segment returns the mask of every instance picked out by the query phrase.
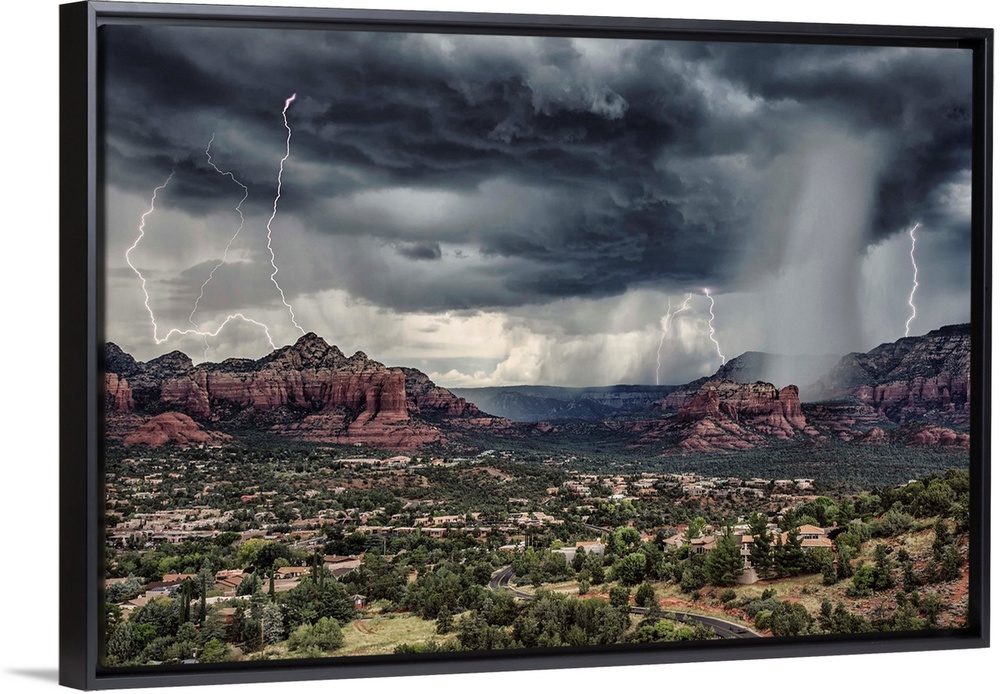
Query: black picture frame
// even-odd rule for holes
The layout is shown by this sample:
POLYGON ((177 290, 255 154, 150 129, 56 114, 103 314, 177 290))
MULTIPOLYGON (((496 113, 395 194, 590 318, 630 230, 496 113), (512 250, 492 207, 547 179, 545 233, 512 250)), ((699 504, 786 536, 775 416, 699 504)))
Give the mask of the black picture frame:
POLYGON ((78 689, 90 689, 351 678, 742 659, 976 648, 989 647, 990 447, 990 407, 992 163, 992 29, 832 25, 456 13, 77 2, 60 7, 60 212, 60 683, 78 689), (98 152, 100 141, 97 28, 107 22, 306 26, 350 29, 625 37, 966 48, 972 50, 974 71, 972 351, 972 416, 970 426, 971 524, 968 628, 944 632, 895 634, 879 638, 819 637, 772 638, 763 643, 696 643, 676 650, 653 646, 622 649, 568 649, 564 652, 515 652, 365 657, 365 662, 319 660, 211 666, 165 666, 161 669, 115 671, 98 665, 102 501, 104 496, 100 457, 102 417, 101 253, 98 152))

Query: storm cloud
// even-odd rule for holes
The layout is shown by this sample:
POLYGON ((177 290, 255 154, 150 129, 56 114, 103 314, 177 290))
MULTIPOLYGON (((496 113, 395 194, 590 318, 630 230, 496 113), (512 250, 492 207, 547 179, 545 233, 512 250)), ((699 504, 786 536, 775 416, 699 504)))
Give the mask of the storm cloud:
MULTIPOLYGON (((666 300, 708 288, 719 298, 719 337, 729 340, 730 352, 790 346, 797 351, 865 349, 872 340, 890 339, 884 319, 899 307, 870 306, 866 273, 888 272, 875 264, 910 261, 879 251, 919 220, 949 270, 932 275, 939 309, 923 326, 969 319, 954 308, 969 291, 971 128, 971 55, 966 51, 923 48, 679 42, 229 28, 107 26, 102 29, 104 168, 108 185, 108 270, 119 271, 152 190, 175 172, 135 259, 160 278, 153 303, 173 318, 181 315, 239 223, 233 208, 244 192, 210 166, 204 153, 210 139, 215 163, 247 186, 246 228, 230 259, 204 301, 205 317, 241 310, 281 319, 283 305, 273 297, 264 225, 274 212, 272 243, 284 295, 332 342, 360 332, 346 307, 365 307, 365 315, 485 316, 512 344, 508 355, 451 354, 498 364, 530 345, 535 360, 563 358, 569 374, 577 353, 593 372, 630 349, 629 368, 612 379, 648 380, 666 300), (545 344, 566 342, 568 304, 591 316, 583 344, 557 358, 545 344), (628 335, 603 328, 594 307, 615 311, 643 307, 628 335), (287 140, 280 110, 291 93, 298 95, 286 113, 292 136, 280 201, 275 202, 278 167, 287 140), (726 313, 726 295, 758 321, 726 313)), ((134 296, 112 300, 108 331, 147 358, 163 348, 143 337, 143 316, 134 296)), ((678 348, 678 380, 711 366, 711 352, 678 348)), ((355 348, 406 360, 406 351, 387 344, 355 348)), ((129 291, 127 272, 114 280, 116 291, 129 291)), ((539 379, 554 371, 552 363, 535 371, 539 379)))

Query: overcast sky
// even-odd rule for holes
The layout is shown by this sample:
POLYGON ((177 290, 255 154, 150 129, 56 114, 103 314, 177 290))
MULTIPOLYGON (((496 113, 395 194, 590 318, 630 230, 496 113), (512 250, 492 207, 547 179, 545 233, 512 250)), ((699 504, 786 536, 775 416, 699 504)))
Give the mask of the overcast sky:
POLYGON ((386 364, 420 367, 441 385, 682 383, 715 370, 723 359, 752 349, 794 355, 862 351, 905 335, 913 283, 910 230, 917 222, 915 259, 919 268, 911 336, 970 318, 971 52, 957 50, 703 43, 170 27, 107 26, 103 31, 107 278, 106 337, 142 360, 179 348, 197 361, 259 356, 312 330, 350 355, 358 349, 386 364))

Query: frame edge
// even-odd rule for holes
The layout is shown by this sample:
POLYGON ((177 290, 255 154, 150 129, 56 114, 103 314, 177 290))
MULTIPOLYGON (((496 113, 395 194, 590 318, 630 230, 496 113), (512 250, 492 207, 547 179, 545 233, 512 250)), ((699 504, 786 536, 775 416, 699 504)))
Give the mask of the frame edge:
POLYGON ((89 489, 92 470, 90 412, 94 409, 89 396, 93 384, 90 305, 93 212, 91 204, 96 183, 93 174, 93 43, 91 39, 96 14, 89 2, 78 2, 59 6, 60 56, 59 110, 60 174, 59 260, 60 268, 59 301, 59 395, 59 581, 59 684, 78 689, 94 688, 92 625, 96 583, 93 528, 96 519, 89 489))

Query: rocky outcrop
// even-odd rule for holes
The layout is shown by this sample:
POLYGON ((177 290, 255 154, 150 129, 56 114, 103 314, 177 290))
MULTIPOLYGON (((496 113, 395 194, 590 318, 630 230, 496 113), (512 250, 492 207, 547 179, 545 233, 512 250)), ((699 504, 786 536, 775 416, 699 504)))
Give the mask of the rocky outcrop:
POLYGON ((957 432, 949 428, 937 426, 924 426, 911 431, 904 432, 903 444, 927 447, 951 447, 968 449, 970 444, 969 434, 962 432, 957 432))
POLYGON ((105 376, 105 406, 107 411, 116 414, 122 414, 130 412, 134 409, 135 405, 131 388, 127 379, 114 373, 107 373, 105 376))
POLYGON ((838 355, 784 355, 747 351, 725 362, 713 375, 700 378, 683 385, 677 386, 674 392, 654 405, 658 409, 676 408, 689 397, 696 393, 706 384, 712 382, 731 381, 739 383, 753 383, 759 381, 767 383, 813 383, 818 378, 829 371, 838 361, 838 355))
POLYGON ((485 416, 477 406, 463 398, 457 397, 450 390, 436 386, 425 374, 416 369, 404 367, 400 369, 405 376, 405 390, 411 397, 412 408, 415 414, 465 418, 485 416))
POLYGON ((845 356, 815 387, 822 399, 834 400, 847 398, 872 408, 894 422, 903 423, 920 420, 967 426, 969 421, 971 356, 971 332, 969 324, 942 327, 921 337, 910 337, 881 345, 866 353, 853 353, 845 356))
POLYGON ((803 414, 796 385, 790 385, 780 390, 771 384, 760 382, 748 384, 724 381, 706 383, 694 397, 679 405, 677 416, 678 422, 697 421, 707 419, 718 420, 727 419, 741 426, 765 435, 782 439, 792 438, 798 432, 810 432, 803 414))
POLYGON ((228 440, 230 436, 217 432, 207 431, 184 413, 168 412, 156 416, 140 425, 122 441, 125 446, 140 446, 159 447, 170 444, 186 447, 216 444, 228 440))
POLYGON ((704 419, 696 422, 678 443, 678 449, 687 452, 709 452, 747 450, 765 443, 765 437, 748 430, 731 421, 716 419, 704 419))
POLYGON ((878 427, 875 427, 858 438, 859 443, 867 445, 878 445, 876 446, 887 445, 889 442, 889 437, 885 430, 878 427))
POLYGON ((109 418, 126 411, 155 415, 166 412, 182 413, 198 421, 233 428, 263 430, 304 440, 348 444, 357 443, 395 449, 412 449, 447 438, 439 425, 452 420, 492 420, 472 404, 437 386, 415 369, 389 368, 359 352, 349 357, 311 332, 293 344, 277 350, 259 360, 230 359, 218 364, 208 363, 195 366, 186 355, 175 351, 143 364, 137 363, 113 344, 107 345, 106 408, 109 418))

